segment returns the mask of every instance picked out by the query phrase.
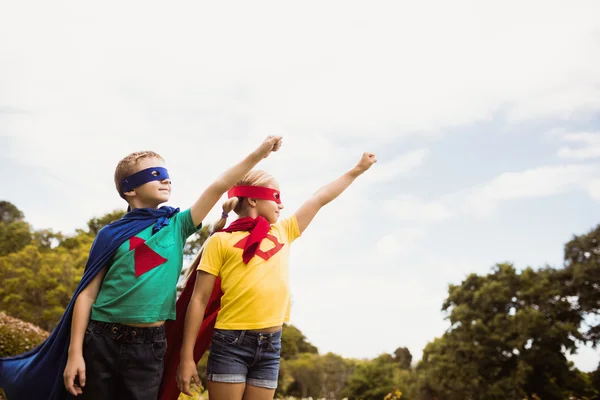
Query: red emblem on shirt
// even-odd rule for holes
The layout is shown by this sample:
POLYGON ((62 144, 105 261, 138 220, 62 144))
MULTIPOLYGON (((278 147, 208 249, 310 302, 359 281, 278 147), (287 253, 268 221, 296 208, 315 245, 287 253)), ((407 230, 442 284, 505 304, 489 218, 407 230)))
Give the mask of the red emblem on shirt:
MULTIPOLYGON (((265 238, 271 241, 274 245, 274 247, 266 251, 264 251, 259 248, 254 254, 262 258, 266 261, 279 252, 284 246, 284 244, 279 243, 278 239, 274 236, 268 233, 265 238)), ((243 250, 248 239, 249 235, 248 235, 235 244, 234 247, 239 248, 243 250)))
POLYGON ((136 277, 138 277, 145 273, 166 262, 167 260, 154 251, 147 245, 145 244, 145 240, 134 236, 130 240, 130 250, 134 250, 134 268, 136 277))

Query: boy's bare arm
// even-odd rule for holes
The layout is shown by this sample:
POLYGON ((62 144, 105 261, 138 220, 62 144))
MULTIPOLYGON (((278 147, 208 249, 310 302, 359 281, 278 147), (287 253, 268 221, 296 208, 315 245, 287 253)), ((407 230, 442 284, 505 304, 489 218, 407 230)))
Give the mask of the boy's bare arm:
POLYGON ((208 213, 215 205, 224 193, 232 187, 239 181, 255 166, 263 159, 267 157, 272 151, 277 151, 281 145, 281 136, 269 136, 258 148, 251 153, 243 160, 229 169, 213 182, 201 195, 191 208, 191 214, 194 225, 197 226, 202 222, 208 213))
POLYGON ((321 188, 298 209, 295 214, 298 222, 299 229, 301 233, 307 228, 321 208, 336 198, 350 186, 356 178, 369 169, 373 164, 377 162, 375 155, 371 153, 364 153, 356 166, 335 180, 321 188))
POLYGON ((75 396, 81 393, 81 388, 85 386, 86 375, 85 374, 85 363, 83 359, 83 341, 90 316, 92 306, 96 298, 107 270, 106 265, 80 293, 77 298, 74 305, 71 326, 71 334, 70 343, 68 351, 68 359, 63 376, 66 389, 75 396), (79 386, 75 385, 75 378, 79 377, 79 386))

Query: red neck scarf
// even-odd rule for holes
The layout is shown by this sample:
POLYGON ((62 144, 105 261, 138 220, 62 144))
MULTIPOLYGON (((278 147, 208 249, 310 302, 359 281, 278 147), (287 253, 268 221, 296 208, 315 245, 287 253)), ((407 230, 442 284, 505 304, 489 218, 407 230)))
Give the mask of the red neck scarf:
MULTIPOLYGON (((179 364, 185 317, 187 310, 195 285, 197 273, 195 272, 189 276, 185 286, 176 304, 176 320, 167 321, 165 326, 168 345, 164 360, 164 370, 158 400, 177 400, 180 394, 176 384, 175 378, 179 364)), ((210 345, 212 340, 215 322, 220 308, 220 301, 223 294, 219 278, 217 278, 205 311, 204 318, 194 348, 194 359, 197 364, 210 345)), ((264 217, 252 218, 247 217, 238 219, 219 232, 229 232, 248 231, 250 234, 243 250, 242 259, 247 264, 255 254, 261 242, 269 232, 270 224, 264 217)), ((199 256, 190 268, 196 272, 201 257, 199 256)))
POLYGON ((255 219, 248 217, 238 219, 229 225, 230 226, 222 230, 224 232, 228 232, 249 231, 250 234, 245 244, 242 256, 244 263, 248 264, 258 249, 262 240, 266 237, 270 229, 270 224, 264 217, 260 216, 255 219))

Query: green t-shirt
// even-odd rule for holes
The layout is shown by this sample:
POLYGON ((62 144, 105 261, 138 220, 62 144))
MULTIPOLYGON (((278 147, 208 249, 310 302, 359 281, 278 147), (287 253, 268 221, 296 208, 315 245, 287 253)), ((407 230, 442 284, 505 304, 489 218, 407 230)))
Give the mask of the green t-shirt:
POLYGON ((151 323, 170 319, 174 321, 176 314, 176 287, 183 264, 183 248, 188 237, 197 231, 200 227, 194 227, 189 209, 178 213, 171 217, 169 224, 153 235, 151 226, 142 231, 122 244, 117 250, 109 263, 109 267, 91 312, 91 319, 104 322, 123 323, 151 323))

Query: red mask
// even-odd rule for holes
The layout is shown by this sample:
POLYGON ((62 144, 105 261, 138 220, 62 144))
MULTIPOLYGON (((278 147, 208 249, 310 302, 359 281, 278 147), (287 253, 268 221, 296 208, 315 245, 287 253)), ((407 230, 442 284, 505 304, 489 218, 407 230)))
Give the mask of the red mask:
POLYGON ((235 186, 228 191, 228 198, 237 197, 245 197, 266 200, 270 200, 276 202, 277 204, 281 204, 280 191, 274 189, 258 186, 235 186))

